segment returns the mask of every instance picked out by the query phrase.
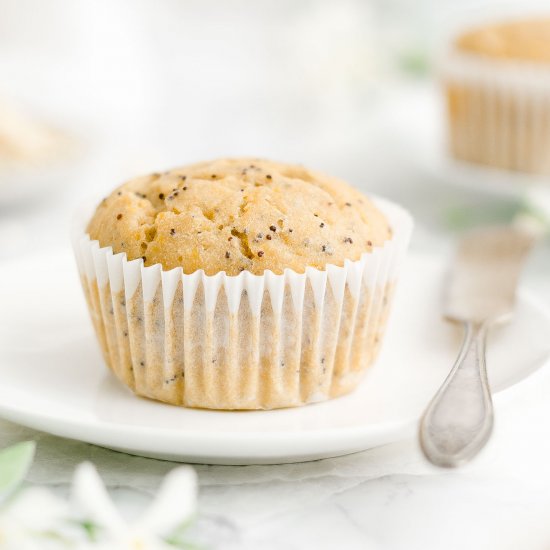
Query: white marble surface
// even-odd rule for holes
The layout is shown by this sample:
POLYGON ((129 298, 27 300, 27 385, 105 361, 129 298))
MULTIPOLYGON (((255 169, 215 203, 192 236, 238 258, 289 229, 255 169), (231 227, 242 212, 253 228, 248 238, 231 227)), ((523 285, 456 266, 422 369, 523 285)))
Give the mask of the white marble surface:
MULTIPOLYGON (((472 464, 457 471, 437 470, 424 462, 415 441, 404 441, 369 451, 339 458, 295 465, 228 467, 216 466, 195 466, 200 481, 199 520, 194 529, 196 537, 217 548, 240 549, 362 548, 399 549, 528 549, 546 549, 550 540, 550 475, 548 464, 550 449, 547 426, 550 415, 550 369, 545 369, 526 381, 507 400, 497 400, 495 433, 486 449, 472 464)), ((28 477, 28 482, 49 485, 65 493, 75 465, 84 460, 93 460, 115 498, 129 516, 147 503, 162 477, 175 464, 125 455, 82 443, 64 440, 5 422, 0 422, 0 441, 2 445, 30 438, 38 440, 37 460, 28 477)))

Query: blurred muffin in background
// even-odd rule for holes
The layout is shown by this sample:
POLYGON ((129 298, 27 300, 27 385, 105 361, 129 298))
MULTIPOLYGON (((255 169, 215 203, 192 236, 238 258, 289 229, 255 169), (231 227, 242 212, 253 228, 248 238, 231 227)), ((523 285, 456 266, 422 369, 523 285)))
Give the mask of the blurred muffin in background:
POLYGON ((82 143, 73 130, 67 131, 54 123, 13 101, 0 96, 0 207, 16 204, 23 204, 51 194, 56 189, 71 182, 82 159, 82 143))
POLYGON ((15 165, 38 165, 47 164, 67 154, 72 144, 70 139, 62 132, 37 119, 15 104, 4 99, 0 98, 0 170, 15 165))
POLYGON ((457 37, 443 63, 442 72, 447 104, 450 152, 457 159, 507 170, 550 175, 550 62, 550 16, 536 19, 509 21, 467 30, 457 37))

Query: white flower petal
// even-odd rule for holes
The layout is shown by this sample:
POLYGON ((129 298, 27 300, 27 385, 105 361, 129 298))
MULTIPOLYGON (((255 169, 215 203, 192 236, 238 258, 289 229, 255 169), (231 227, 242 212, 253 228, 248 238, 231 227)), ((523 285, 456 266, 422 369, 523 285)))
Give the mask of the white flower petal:
POLYGON ((83 540, 73 535, 77 534, 70 521, 71 513, 66 501, 59 498, 50 491, 43 488, 30 488, 21 492, 3 508, 0 517, 0 550, 58 550, 61 546, 61 541, 68 540, 83 540))
POLYGON ((29 488, 24 490, 19 494, 15 498, 3 512, 0 517, 0 524, 8 524, 19 525, 21 528, 39 531, 51 529, 55 525, 65 521, 69 518, 69 509, 66 502, 57 497, 50 491, 44 488, 29 488))
POLYGON ((26 532, 13 527, 6 529, 0 526, 0 550, 46 550, 41 547, 41 541, 32 536, 26 532))
POLYGON ((141 530, 164 536, 191 517, 196 508, 197 490, 197 477, 195 471, 189 467, 178 467, 173 470, 165 477, 154 501, 142 517, 139 524, 141 530))
POLYGON ((72 499, 82 517, 113 533, 121 533, 127 531, 127 526, 113 503, 101 479, 94 466, 90 463, 85 462, 79 465, 76 470, 73 481, 72 494, 72 499))
POLYGON ((156 537, 134 533, 129 533, 122 537, 116 537, 99 543, 95 543, 80 547, 79 545, 78 550, 175 550, 175 547, 166 543, 162 540, 156 537))
POLYGON ((527 211, 520 216, 522 222, 529 224, 528 228, 537 230, 540 234, 550 231, 550 191, 546 186, 530 187, 526 193, 525 200, 527 207, 527 211))

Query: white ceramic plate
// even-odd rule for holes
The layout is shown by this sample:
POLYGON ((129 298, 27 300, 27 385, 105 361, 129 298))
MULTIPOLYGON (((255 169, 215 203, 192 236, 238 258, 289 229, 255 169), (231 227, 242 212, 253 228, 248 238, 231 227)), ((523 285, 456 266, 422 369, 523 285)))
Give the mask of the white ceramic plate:
POLYGON ((26 200, 35 200, 47 194, 51 194, 68 185, 68 183, 74 181, 77 170, 81 165, 81 159, 71 158, 59 160, 50 164, 37 167, 20 167, 0 168, 0 207, 6 208, 20 204, 26 200))
MULTIPOLYGON (((296 409, 244 412, 222 412, 179 408, 136 397, 111 376, 103 364, 95 339, 71 256, 65 252, 34 257, 3 264, 0 276, 0 416, 37 429, 134 454, 182 461, 227 464, 272 463, 303 461, 351 453, 396 440, 411 433, 422 410, 452 365, 460 338, 459 330, 441 321, 438 305, 444 265, 439 260, 413 256, 409 258, 398 291, 382 355, 354 394, 328 402, 296 409)), ((495 332, 489 344, 488 362, 493 390, 500 391, 509 388, 543 365, 550 353, 550 316, 522 292, 513 323, 495 332)))
POLYGON ((549 188, 550 182, 543 178, 517 172, 513 172, 453 159, 440 144, 439 150, 435 148, 425 159, 425 167, 443 182, 486 194, 512 198, 521 198, 534 189, 539 188, 549 188))

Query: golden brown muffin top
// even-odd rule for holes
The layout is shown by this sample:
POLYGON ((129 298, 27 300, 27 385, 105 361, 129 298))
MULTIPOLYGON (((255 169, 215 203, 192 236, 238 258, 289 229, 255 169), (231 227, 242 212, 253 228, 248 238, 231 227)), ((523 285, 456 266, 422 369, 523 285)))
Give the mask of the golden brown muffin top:
POLYGON ((286 267, 302 273, 308 265, 323 270, 327 264, 343 265, 345 259, 356 260, 364 253, 382 245, 393 234, 385 217, 369 199, 344 182, 297 166, 256 159, 221 159, 191 165, 134 179, 120 186, 98 206, 87 228, 89 235, 103 247, 111 245, 115 253, 125 252, 129 260, 143 258, 147 266, 159 263, 167 270, 181 266, 186 274, 202 269, 209 275, 224 271, 230 276, 246 270, 258 275, 269 269, 280 275, 286 267))
POLYGON ((511 21, 485 26, 462 34, 456 41, 456 45, 459 50, 484 56, 503 59, 513 59, 525 61, 544 62, 550 62, 550 17, 511 21))

